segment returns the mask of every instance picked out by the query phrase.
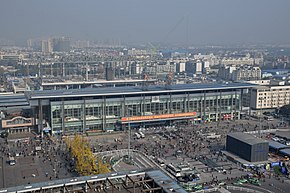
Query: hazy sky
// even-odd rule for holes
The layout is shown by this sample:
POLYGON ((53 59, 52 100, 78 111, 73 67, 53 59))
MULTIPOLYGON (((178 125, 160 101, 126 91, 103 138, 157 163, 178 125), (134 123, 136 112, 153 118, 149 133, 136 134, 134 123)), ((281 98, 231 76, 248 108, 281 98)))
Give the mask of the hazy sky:
POLYGON ((224 44, 247 43, 290 43, 290 0, 0 0, 0 39, 23 40, 27 38, 57 36, 65 35, 77 39, 101 40, 118 39, 124 42, 144 42, 160 42, 198 44, 224 44))

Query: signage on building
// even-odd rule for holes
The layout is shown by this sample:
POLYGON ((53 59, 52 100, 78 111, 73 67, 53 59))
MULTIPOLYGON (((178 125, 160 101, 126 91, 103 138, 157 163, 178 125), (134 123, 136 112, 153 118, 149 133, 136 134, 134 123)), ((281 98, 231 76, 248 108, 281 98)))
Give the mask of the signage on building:
POLYGON ((232 118, 231 115, 232 114, 224 114, 223 117, 224 120, 227 120, 232 118))
POLYGON ((18 116, 16 117, 15 117, 9 120, 2 120, 2 127, 5 128, 11 128, 20 127, 33 126, 34 124, 34 118, 27 118, 19 116, 18 116))
POLYGON ((160 102, 160 96, 152 96, 151 101, 151 102, 155 103, 153 102, 160 102))
POLYGON ((276 166, 280 166, 280 162, 272 162, 271 165, 272 167, 276 166))
POLYGON ((191 117, 196 116, 196 112, 189 112, 187 113, 168 114, 158 115, 142 116, 127 117, 123 117, 121 120, 122 122, 131 121, 138 121, 147 120, 164 119, 170 118, 187 117, 191 117))

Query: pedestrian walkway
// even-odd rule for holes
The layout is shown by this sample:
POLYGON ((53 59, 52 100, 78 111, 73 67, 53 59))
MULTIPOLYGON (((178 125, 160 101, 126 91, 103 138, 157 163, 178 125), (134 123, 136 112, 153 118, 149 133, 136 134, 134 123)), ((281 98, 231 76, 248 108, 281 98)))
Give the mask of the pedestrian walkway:
POLYGON ((222 187, 218 190, 222 193, 231 193, 231 192, 222 187))

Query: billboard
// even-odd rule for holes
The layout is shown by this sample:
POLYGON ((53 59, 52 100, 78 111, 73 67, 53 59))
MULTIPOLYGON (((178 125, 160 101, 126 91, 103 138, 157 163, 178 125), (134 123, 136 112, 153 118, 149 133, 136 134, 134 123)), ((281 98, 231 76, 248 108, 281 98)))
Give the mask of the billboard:
POLYGON ((196 112, 189 112, 187 113, 168 114, 155 115, 145 116, 141 116, 125 117, 121 118, 121 120, 122 122, 133 121, 151 120, 165 119, 170 118, 172 118, 187 117, 191 117, 196 116, 196 112))

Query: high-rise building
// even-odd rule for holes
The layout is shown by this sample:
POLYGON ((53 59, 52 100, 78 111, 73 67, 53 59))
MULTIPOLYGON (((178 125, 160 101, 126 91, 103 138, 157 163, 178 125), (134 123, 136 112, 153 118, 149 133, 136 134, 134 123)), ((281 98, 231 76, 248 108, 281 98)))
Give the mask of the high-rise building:
POLYGON ((193 74, 194 72, 194 63, 191 61, 187 61, 185 64, 185 69, 186 73, 193 74))
POLYGON ((176 63, 176 72, 180 73, 185 72, 186 67, 185 69, 186 63, 184 62, 180 62, 176 63))
POLYGON ((206 60, 202 61, 202 73, 205 74, 207 73, 210 68, 210 62, 206 60))
POLYGON ((114 69, 112 65, 113 64, 108 63, 106 66, 105 71, 105 76, 106 80, 113 80, 114 78, 114 69))
POLYGON ((202 69, 203 65, 201 60, 195 60, 191 61, 187 61, 185 65, 185 69, 186 73, 193 74, 202 74, 202 69))
POLYGON ((199 60, 198 60, 194 62, 194 73, 197 74, 202 74, 202 62, 199 60))
POLYGON ((79 40, 75 42, 73 46, 76 48, 80 48, 80 49, 84 48, 88 48, 90 46, 90 42, 88 41, 83 41, 79 40))
POLYGON ((66 37, 63 37, 59 38, 54 38, 52 39, 53 47, 53 51, 58 52, 66 52, 70 51, 70 42, 71 42, 70 38, 66 37))
POLYGON ((43 53, 49 53, 53 51, 53 49, 52 44, 50 40, 42 40, 41 45, 41 49, 43 53))

